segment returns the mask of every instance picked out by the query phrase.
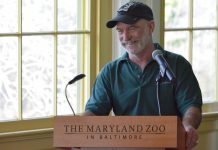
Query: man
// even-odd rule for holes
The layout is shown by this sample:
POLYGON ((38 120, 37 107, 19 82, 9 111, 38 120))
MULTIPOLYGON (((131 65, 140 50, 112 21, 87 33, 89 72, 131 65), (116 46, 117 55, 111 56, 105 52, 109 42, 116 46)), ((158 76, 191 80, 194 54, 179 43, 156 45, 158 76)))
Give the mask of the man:
POLYGON ((155 26, 152 10, 145 4, 137 2, 129 2, 118 9, 117 16, 107 22, 107 27, 110 28, 116 27, 121 44, 126 49, 126 53, 121 57, 116 60, 109 63, 102 69, 97 78, 91 96, 86 105, 85 112, 83 115, 109 115, 112 109, 115 115, 176 115, 180 117, 187 133, 187 139, 186 143, 189 150, 196 146, 198 142, 198 134, 196 130, 199 126, 202 118, 201 112, 202 100, 201 92, 197 80, 189 63, 181 56, 162 49, 159 44, 153 44, 152 36, 155 26), (157 88, 157 78, 160 73, 159 64, 152 58, 152 54, 155 49, 159 49, 168 63, 175 75, 176 80, 174 83, 170 82, 166 75, 162 76, 157 88), (155 92, 159 89, 159 95, 155 92))

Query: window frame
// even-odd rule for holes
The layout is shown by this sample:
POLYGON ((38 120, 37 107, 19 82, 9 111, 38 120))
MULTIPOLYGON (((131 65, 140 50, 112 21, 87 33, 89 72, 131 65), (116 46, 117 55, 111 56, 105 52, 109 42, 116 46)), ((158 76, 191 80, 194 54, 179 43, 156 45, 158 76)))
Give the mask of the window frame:
MULTIPOLYGON (((83 81, 83 85, 79 95, 83 95, 79 98, 82 99, 82 105, 79 106, 81 110, 83 110, 86 102, 90 95, 92 86, 93 86, 96 77, 99 71, 100 71, 104 64, 111 60, 112 56, 111 34, 111 30, 106 29, 105 23, 111 16, 112 1, 106 1, 102 2, 99 0, 90 0, 90 14, 86 12, 84 10, 84 14, 89 14, 90 16, 90 30, 86 31, 70 32, 58 32, 64 34, 87 34, 89 43, 84 44, 82 47, 83 50, 88 45, 90 48, 85 52, 83 51, 79 54, 81 57, 79 61, 82 61, 82 69, 86 75, 86 79, 83 81)), ((22 66, 21 62, 22 58, 22 39, 21 39, 23 35, 54 35, 55 39, 55 45, 57 45, 57 23, 54 32, 27 33, 22 33, 21 24, 21 18, 22 8, 21 4, 22 0, 18 1, 19 8, 18 13, 20 17, 19 20, 19 32, 12 34, 0 34, 0 36, 19 36, 19 43, 18 52, 19 50, 18 59, 18 75, 19 73, 18 80, 18 90, 19 96, 18 94, 19 104, 19 116, 18 120, 14 121, 6 121, 0 123, 0 136, 4 133, 12 133, 16 132, 30 130, 28 131, 48 128, 53 128, 54 119, 57 114, 57 67, 54 67, 54 112, 54 116, 46 118, 35 119, 23 120, 22 117, 22 90, 21 92, 22 86, 22 75, 21 77, 22 70, 22 66)), ((55 46, 55 62, 55 66, 57 63, 57 46, 55 46)), ((56 2, 54 4, 57 9, 57 0, 53 0, 56 2)), ((58 21, 56 17, 54 21, 58 21)), ((57 11, 55 15, 57 18, 57 11)), ((83 0, 83 4, 85 1, 83 0)), ((83 39, 84 41, 87 39, 83 39)))
MULTIPOLYGON (((189 51, 189 57, 188 59, 191 64, 192 62, 192 54, 193 46, 192 48, 193 40, 193 31, 213 30, 217 31, 216 32, 216 61, 216 65, 217 67, 218 65, 218 19, 218 9, 216 10, 217 18, 217 23, 215 27, 192 27, 193 25, 193 0, 190 0, 189 3, 190 7, 189 14, 189 24, 187 28, 165 28, 165 0, 161 0, 163 1, 160 1, 162 18, 160 21, 161 27, 160 31, 161 37, 161 44, 164 48, 164 40, 165 42, 164 35, 165 31, 187 31, 189 36, 189 43, 188 49, 189 47, 188 53, 189 51)), ((214 112, 218 111, 218 73, 218 68, 216 67, 216 81, 215 100, 212 102, 204 102, 203 108, 203 112, 214 112), (215 105, 217 108, 212 107, 215 105)))

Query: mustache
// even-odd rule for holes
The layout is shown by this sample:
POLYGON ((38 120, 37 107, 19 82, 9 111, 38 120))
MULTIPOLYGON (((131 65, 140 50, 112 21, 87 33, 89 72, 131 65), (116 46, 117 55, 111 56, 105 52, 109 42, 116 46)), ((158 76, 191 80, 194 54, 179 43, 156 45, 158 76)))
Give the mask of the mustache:
POLYGON ((132 45, 136 44, 136 41, 128 41, 124 42, 121 42, 122 45, 132 45))

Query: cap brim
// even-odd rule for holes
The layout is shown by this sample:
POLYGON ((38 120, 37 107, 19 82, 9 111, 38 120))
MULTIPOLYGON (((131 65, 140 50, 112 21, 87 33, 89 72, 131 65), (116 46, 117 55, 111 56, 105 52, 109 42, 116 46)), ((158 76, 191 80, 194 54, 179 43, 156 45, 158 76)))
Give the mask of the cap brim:
POLYGON ((109 21, 108 21, 106 25, 108 28, 112 28, 117 25, 118 22, 122 22, 128 24, 132 24, 136 22, 139 18, 130 16, 128 15, 119 15, 115 17, 111 20, 109 21))

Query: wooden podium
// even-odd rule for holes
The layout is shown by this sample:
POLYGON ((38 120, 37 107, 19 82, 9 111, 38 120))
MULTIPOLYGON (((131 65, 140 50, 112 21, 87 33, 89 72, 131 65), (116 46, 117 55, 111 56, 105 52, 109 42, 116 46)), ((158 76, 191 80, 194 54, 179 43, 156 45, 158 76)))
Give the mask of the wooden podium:
POLYGON ((176 148, 179 150, 185 150, 185 131, 183 127, 179 118, 175 116, 59 116, 55 117, 54 132, 54 147, 73 147, 96 148, 147 148, 159 148, 163 149, 168 148, 176 148))

